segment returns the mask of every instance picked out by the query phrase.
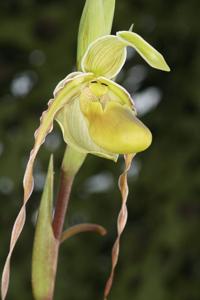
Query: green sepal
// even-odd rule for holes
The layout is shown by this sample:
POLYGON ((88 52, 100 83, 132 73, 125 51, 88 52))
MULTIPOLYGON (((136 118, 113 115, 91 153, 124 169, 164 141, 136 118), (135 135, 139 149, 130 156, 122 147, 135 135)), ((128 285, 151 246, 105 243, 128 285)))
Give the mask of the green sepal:
POLYGON ((122 40, 116 36, 112 35, 108 35, 100 38, 90 44, 90 45, 82 60, 81 67, 84 72, 88 72, 88 70, 93 73, 97 76, 103 76, 110 79, 115 77, 119 73, 125 62, 127 54, 126 51, 126 47, 122 40))
POLYGON ((53 157, 51 156, 47 175, 43 193, 38 214, 35 235, 33 248, 32 267, 32 282, 33 292, 35 300, 52 299, 53 296, 55 272, 56 272, 56 261, 59 241, 55 239, 52 227, 52 214, 53 192, 53 157))
POLYGON ((84 72, 91 72, 98 76, 103 76, 110 79, 114 78, 118 74, 122 68, 125 62, 126 58, 126 48, 129 46, 134 48, 143 58, 151 67, 165 71, 171 71, 165 60, 163 56, 140 36, 134 32, 128 31, 121 31, 117 33, 117 36, 111 35, 104 36, 99 38, 90 44, 83 58, 81 63, 81 67, 84 72))
POLYGON ((170 71, 170 69, 161 53, 160 53, 153 47, 148 43, 139 35, 133 32, 129 31, 119 31, 118 33, 117 31, 117 36, 121 38, 121 39, 125 44, 126 46, 130 46, 134 48, 150 66, 157 69, 164 71, 170 71))

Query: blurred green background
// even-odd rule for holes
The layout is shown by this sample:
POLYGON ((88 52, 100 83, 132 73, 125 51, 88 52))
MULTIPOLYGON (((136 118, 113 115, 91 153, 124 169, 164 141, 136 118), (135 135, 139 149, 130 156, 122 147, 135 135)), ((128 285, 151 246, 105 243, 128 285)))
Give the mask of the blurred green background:
MULTIPOLYGON (((140 118, 151 128, 154 138, 152 146, 144 153, 137 155, 129 174, 130 197, 128 201, 129 219, 122 241, 120 257, 112 292, 109 299, 122 300, 200 300, 200 243, 199 239, 200 219, 200 145, 199 130, 200 90, 199 86, 200 70, 200 31, 198 11, 199 1, 173 0, 117 0, 113 31, 128 29, 133 22, 134 30, 140 34, 163 54, 172 69, 172 73, 165 73, 150 68, 133 50, 129 51, 127 62, 117 81, 129 90, 135 100, 140 118)), ((45 108, 55 86, 59 81, 75 68, 77 30, 84 0, 8 0, 0 2, 0 267, 1 271, 8 249, 11 229, 22 199, 22 179, 29 152, 33 144, 33 134, 39 123, 39 117, 45 108)), ((117 185, 118 177, 123 167, 122 158, 116 163, 89 155, 75 182, 67 219, 66 227, 82 222, 97 222, 108 228, 108 235, 102 238, 94 234, 86 233, 75 237, 63 244, 60 256, 55 300, 86 300, 101 299, 104 285, 110 270, 110 251, 116 235, 116 220, 120 205, 120 195, 117 185)), ((12 262, 11 283, 7 300, 23 300, 32 299, 30 278, 31 266, 31 257, 35 220, 50 154, 55 153, 55 180, 57 186, 59 181, 59 168, 65 148, 59 128, 55 124, 55 130, 47 139, 38 157, 35 169, 35 190, 28 207, 26 226, 15 250, 12 262)))

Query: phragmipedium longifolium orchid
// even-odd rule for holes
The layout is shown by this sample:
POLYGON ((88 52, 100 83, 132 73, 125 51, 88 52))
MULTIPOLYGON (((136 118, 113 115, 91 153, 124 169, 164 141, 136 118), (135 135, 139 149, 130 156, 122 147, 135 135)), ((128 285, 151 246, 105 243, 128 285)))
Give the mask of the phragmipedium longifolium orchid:
POLYGON ((55 213, 52 217, 53 203, 53 159, 51 158, 49 169, 38 216, 33 253, 33 265, 32 276, 34 296, 36 300, 48 300, 53 299, 54 286, 57 264, 58 252, 61 241, 77 232, 88 230, 96 230, 103 234, 104 229, 94 224, 84 224, 62 234, 63 223, 72 184, 76 174, 88 153, 116 161, 121 153, 125 156, 125 169, 119 180, 119 186, 122 196, 122 205, 118 219, 118 235, 112 251, 112 266, 111 273, 106 285, 104 296, 108 296, 112 284, 114 272, 118 259, 120 238, 127 220, 127 212, 126 203, 128 194, 127 175, 132 159, 136 153, 143 151, 149 147, 152 141, 151 131, 137 118, 137 114, 133 99, 127 91, 115 81, 126 60, 127 52, 127 47, 133 47, 137 52, 151 67, 165 71, 170 70, 162 55, 145 41, 142 37, 131 31, 119 31, 114 35, 110 35, 115 5, 115 0, 87 0, 84 9, 80 24, 78 39, 77 71, 70 74, 57 85, 54 91, 54 97, 49 101, 47 110, 42 114, 39 127, 35 133, 35 142, 26 169, 24 179, 24 202, 15 222, 12 233, 9 253, 5 265, 2 278, 2 299, 4 300, 8 290, 10 267, 10 259, 15 245, 24 225, 26 213, 26 204, 30 197, 34 187, 33 171, 34 163, 39 150, 47 135, 53 128, 53 124, 56 120, 61 128, 64 140, 68 146, 63 161, 61 170, 62 174, 60 190, 55 207, 55 213))

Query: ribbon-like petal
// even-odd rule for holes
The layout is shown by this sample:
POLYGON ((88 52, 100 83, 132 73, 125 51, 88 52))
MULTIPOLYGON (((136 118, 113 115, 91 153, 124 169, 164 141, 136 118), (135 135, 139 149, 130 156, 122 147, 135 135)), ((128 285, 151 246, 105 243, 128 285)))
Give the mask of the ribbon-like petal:
POLYGON ((10 271, 10 261, 14 248, 23 228, 25 222, 26 214, 26 205, 32 193, 34 185, 33 172, 33 168, 36 156, 48 133, 52 130, 53 126, 53 122, 56 115, 63 106, 71 100, 77 97, 80 92, 81 88, 85 86, 94 76, 91 74, 82 74, 72 78, 66 80, 65 85, 62 90, 55 94, 55 99, 50 100, 48 110, 42 114, 40 121, 40 125, 38 129, 35 133, 35 143, 33 148, 30 154, 29 160, 27 165, 24 177, 23 185, 24 189, 24 195, 23 204, 17 217, 14 224, 11 236, 10 247, 8 255, 5 264, 2 277, 2 281, 1 290, 2 300, 4 300, 6 296, 8 288, 9 283, 10 271))

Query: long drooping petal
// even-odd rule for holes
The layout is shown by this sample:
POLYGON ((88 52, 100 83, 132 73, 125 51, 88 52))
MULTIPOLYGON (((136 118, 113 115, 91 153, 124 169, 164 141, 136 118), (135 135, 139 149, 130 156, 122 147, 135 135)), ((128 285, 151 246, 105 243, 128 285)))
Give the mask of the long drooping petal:
POLYGON ((120 71, 123 66, 126 59, 126 47, 129 46, 134 48, 143 58, 149 65, 157 69, 165 71, 170 71, 170 69, 163 57, 160 53, 142 38, 142 37, 135 33, 130 31, 119 31, 116 36, 110 35, 101 37, 91 43, 86 52, 82 60, 81 66, 83 71, 88 72, 92 72, 98 76, 103 76, 111 79, 115 77, 120 71))
POLYGON ((125 158, 125 169, 124 171, 121 175, 119 179, 119 188, 121 192, 122 200, 121 210, 120 211, 118 216, 117 229, 118 233, 117 238, 113 246, 112 253, 112 263, 111 272, 106 284, 105 288, 104 293, 105 300, 109 294, 112 286, 114 275, 115 270, 118 260, 119 255, 120 241, 121 235, 124 230, 127 221, 128 213, 126 204, 128 196, 128 191, 127 176, 129 169, 130 169, 132 160, 134 156, 134 154, 130 155, 126 155, 125 158))
POLYGON ((26 213, 26 204, 29 199, 31 194, 33 190, 34 183, 33 174, 33 168, 36 156, 38 152, 48 133, 52 130, 53 126, 53 122, 56 115, 61 108, 68 102, 73 99, 77 97, 80 92, 81 87, 84 87, 87 82, 94 76, 90 74, 82 74, 73 78, 66 80, 65 85, 59 93, 55 95, 55 99, 50 100, 48 108, 42 115, 40 121, 40 125, 38 129, 35 133, 35 143, 33 148, 30 154, 29 160, 25 172, 23 184, 24 188, 24 195, 23 204, 18 215, 14 224, 11 236, 10 247, 8 255, 5 264, 2 277, 2 283, 1 288, 2 300, 4 300, 6 296, 8 288, 9 283, 10 269, 10 261, 13 250, 25 223, 26 213))

